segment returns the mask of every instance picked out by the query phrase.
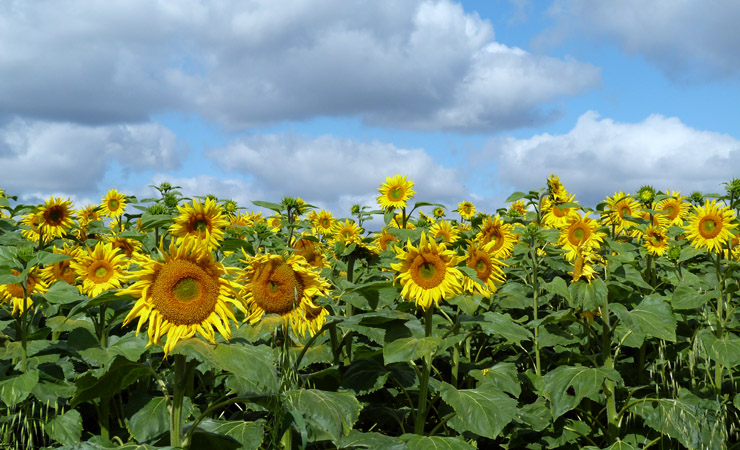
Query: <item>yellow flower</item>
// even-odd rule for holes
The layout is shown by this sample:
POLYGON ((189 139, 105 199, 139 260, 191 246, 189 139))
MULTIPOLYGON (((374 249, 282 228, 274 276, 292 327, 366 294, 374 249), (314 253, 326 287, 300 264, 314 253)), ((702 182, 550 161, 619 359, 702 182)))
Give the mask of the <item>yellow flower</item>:
POLYGON ((348 245, 352 243, 358 244, 362 244, 362 235, 363 229, 349 219, 345 219, 344 222, 338 221, 335 222, 332 234, 333 238, 333 241, 340 241, 348 245))
POLYGON ((438 206, 433 209, 433 217, 436 219, 440 219, 445 216, 445 212, 444 208, 438 206))
POLYGON ((577 207, 569 206, 570 207, 560 206, 565 203, 576 203, 574 194, 567 195, 562 196, 553 201, 548 197, 544 199, 542 208, 544 215, 542 219, 542 223, 544 227, 554 229, 559 229, 567 224, 569 215, 578 214, 577 207))
POLYGON ((586 279, 589 284, 594 278, 596 273, 593 266, 598 255, 588 251, 577 251, 574 263, 573 271, 569 272, 572 276, 572 282, 577 282, 582 278, 586 279))
MULTIPOLYGON (((46 282, 42 280, 38 268, 35 267, 28 272, 26 283, 27 298, 24 301, 23 287, 21 283, 15 283, 0 285, 0 301, 9 303, 12 302, 13 306, 12 314, 23 314, 26 307, 30 308, 33 304, 32 298, 32 294, 47 292, 48 286, 46 282)), ((11 268, 11 273, 16 276, 20 275, 20 271, 11 268)))
POLYGON ((329 264, 326 257, 322 251, 320 243, 309 239, 306 237, 302 237, 294 241, 292 246, 295 250, 294 254, 301 256, 311 265, 316 268, 329 267, 329 264))
POLYGON ((323 235, 327 235, 331 234, 335 221, 335 220, 330 211, 322 210, 317 213, 312 214, 310 219, 312 227, 312 232, 316 234, 323 235))
POLYGON ((72 215, 72 206, 71 201, 51 196, 49 200, 42 206, 37 214, 39 219, 38 226, 39 231, 43 236, 44 241, 48 242, 57 237, 61 238, 65 235, 66 231, 74 225, 74 221, 72 215))
POLYGON ((21 229, 21 233, 24 238, 32 242, 38 243, 39 239, 39 227, 40 217, 38 213, 30 213, 20 220, 21 229))
POLYGON ((694 212, 688 218, 688 223, 684 227, 687 233, 687 238, 691 241, 691 245, 699 249, 705 248, 713 252, 720 251, 722 246, 732 238, 732 234, 730 230, 736 228, 737 224, 732 222, 735 217, 735 212, 724 206, 718 205, 716 200, 711 201, 707 199, 703 206, 694 206, 694 212))
POLYGON ((185 239, 194 238, 205 242, 209 250, 217 248, 224 236, 224 230, 229 224, 229 222, 222 212, 222 207, 213 199, 207 198, 204 204, 200 202, 192 201, 192 206, 188 205, 177 207, 180 215, 174 218, 174 222, 169 229, 170 233, 177 238, 177 243, 181 244, 185 239))
POLYGON ((557 175, 551 174, 547 181, 548 197, 551 201, 556 202, 570 201, 565 199, 572 196, 567 192, 564 186, 557 175))
POLYGON ((253 324, 258 322, 265 314, 277 314, 283 317, 295 332, 302 335, 307 330, 312 334, 323 326, 326 314, 321 312, 322 308, 314 303, 315 298, 328 295, 329 283, 318 275, 317 270, 312 267, 300 256, 292 255, 286 259, 279 255, 266 254, 249 257, 245 254, 246 259, 241 261, 247 264, 239 280, 243 287, 242 294, 249 312, 246 320, 253 324))
POLYGON ((641 210, 640 203, 628 195, 620 191, 612 197, 607 197, 605 209, 601 216, 601 222, 613 229, 616 235, 625 230, 628 230, 637 224, 624 217, 627 216, 638 217, 641 210))
POLYGON ((141 251, 142 247, 142 242, 136 239, 122 237, 113 235, 114 236, 106 236, 107 241, 111 243, 114 249, 117 249, 124 255, 128 258, 132 258, 135 253, 141 251))
POLYGON ((440 220, 433 224, 429 229, 429 234, 435 239, 441 238, 445 242, 453 243, 457 239, 459 235, 459 230, 453 225, 449 222, 445 220, 440 220))
POLYGON ((279 232, 282 228, 283 227, 282 222, 282 218, 281 216, 273 215, 275 216, 271 216, 266 219, 267 224, 268 228, 269 226, 271 231, 275 233, 279 232))
POLYGON ((567 224, 562 230, 557 243, 566 250, 566 259, 570 261, 575 260, 579 253, 588 252, 599 248, 605 234, 596 230, 598 226, 597 222, 589 217, 589 213, 586 213, 583 217, 576 215, 570 217, 567 224))
POLYGON ((469 246, 466 262, 466 266, 476 271, 478 282, 468 277, 464 277, 464 289, 468 292, 477 292, 487 298, 497 291, 497 286, 502 284, 505 280, 505 275, 502 269, 503 264, 495 257, 493 248, 496 242, 490 242, 483 246, 472 241, 469 246))
POLYGON ((473 203, 469 201, 463 201, 458 204, 456 211, 460 214, 461 218, 467 220, 471 220, 474 216, 476 211, 475 207, 473 203))
POLYGON ((513 233, 513 225, 504 223, 498 215, 491 218, 487 216, 480 225, 480 230, 476 235, 475 240, 481 244, 485 245, 491 242, 494 243, 491 250, 496 258, 505 259, 511 255, 514 246, 518 239, 513 233))
POLYGON ((391 242, 397 241, 397 237, 387 231, 386 227, 382 227, 381 232, 375 235, 374 240, 374 244, 375 248, 378 252, 385 251, 389 249, 388 245, 391 242))
POLYGON ((78 287, 80 292, 91 297, 95 297, 105 291, 112 289, 121 287, 121 283, 124 279, 124 275, 123 271, 128 263, 125 258, 125 255, 119 253, 110 243, 98 242, 92 250, 87 252, 81 251, 77 256, 77 258, 70 263, 71 268, 75 270, 78 278, 83 284, 78 287))
POLYGON ((83 208, 78 210, 77 213, 78 221, 81 228, 86 228, 91 221, 101 220, 99 209, 97 205, 88 204, 83 208))
POLYGON ((644 236, 644 247, 651 255, 661 256, 665 254, 669 247, 669 240, 665 228, 649 225, 644 236))
POLYGON ((391 268, 397 272, 395 280, 400 280, 402 287, 401 296, 408 301, 413 301, 425 311, 433 305, 438 306, 441 298, 450 298, 461 292, 463 275, 455 266, 464 258, 457 256, 453 250, 448 250, 444 244, 437 244, 434 239, 427 238, 427 234, 423 232, 418 247, 413 246, 409 239, 404 248, 397 247, 394 249, 400 262, 391 264, 391 268))
POLYGON ((223 265, 215 261, 205 242, 189 238, 178 245, 171 241, 168 253, 161 248, 162 262, 143 255, 136 255, 137 270, 130 272, 128 278, 136 281, 127 288, 119 291, 119 295, 131 295, 138 299, 124 321, 125 326, 138 316, 137 335, 144 324, 148 322, 149 345, 160 344, 162 336, 167 335, 163 349, 166 357, 179 341, 192 337, 197 333, 211 343, 215 343, 214 328, 227 340, 231 335, 230 320, 235 321, 232 305, 243 311, 244 307, 234 297, 237 285, 225 278, 227 270, 223 265))
POLYGON ((40 274, 44 281, 50 285, 57 281, 63 281, 73 286, 76 284, 77 272, 71 267, 72 262, 82 254, 82 250, 78 247, 71 247, 66 243, 64 243, 62 248, 54 247, 53 249, 53 253, 68 255, 71 259, 60 261, 52 264, 41 269, 40 274))
POLYGON ((511 203, 508 214, 510 216, 518 216, 525 217, 527 212, 527 208, 525 202, 521 199, 511 203))
POLYGON ((102 215, 113 218, 122 216, 126 205, 126 197, 115 189, 107 190, 107 193, 101 200, 100 210, 102 215))
POLYGON ((668 220, 668 225, 683 226, 684 221, 688 214, 690 209, 690 203, 685 201, 686 197, 681 195, 680 192, 669 192, 670 197, 664 199, 658 202, 655 208, 656 211, 664 215, 668 220))
POLYGON ((414 183, 399 174, 386 178, 386 182, 382 184, 378 190, 381 195, 377 197, 377 201, 381 208, 388 209, 402 208, 406 207, 406 202, 416 193, 413 189, 414 183))

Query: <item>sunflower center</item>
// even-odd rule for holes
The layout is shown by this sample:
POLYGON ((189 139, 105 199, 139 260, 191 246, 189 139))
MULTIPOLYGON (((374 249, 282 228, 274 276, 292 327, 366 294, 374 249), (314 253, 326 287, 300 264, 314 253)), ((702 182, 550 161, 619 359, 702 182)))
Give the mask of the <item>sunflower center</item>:
POLYGON ((326 228, 330 228, 331 224, 329 220, 327 219, 322 219, 321 222, 320 221, 322 227, 326 229, 326 228))
POLYGON ((98 260, 93 263, 90 267, 89 272, 89 277, 93 282, 97 283, 101 283, 106 282, 112 277, 114 273, 113 269, 107 261, 102 260, 98 260))
POLYGON ((62 224, 63 219, 65 216, 65 211, 63 207, 59 206, 53 206, 47 210, 44 214, 45 220, 49 225, 57 226, 62 224))
POLYGON ((199 215, 192 220, 191 225, 192 230, 197 233, 202 234, 208 231, 209 227, 209 223, 207 219, 201 215, 199 215))
POLYGON ((555 216, 560 218, 565 216, 568 212, 568 208, 561 207, 556 205, 557 206, 554 206, 552 211, 555 216))
POLYGON ((116 199, 110 199, 108 203, 108 208, 110 209, 108 210, 115 211, 119 208, 120 204, 118 200, 116 199))
POLYGON ((483 281, 487 281, 491 273, 491 264, 489 256, 484 252, 478 250, 468 261, 466 264, 467 265, 475 270, 479 279, 483 281))
POLYGON ((619 210, 619 212, 620 218, 624 218, 625 215, 630 215, 630 208, 626 206, 622 206, 619 210))
POLYGON ((154 280, 152 288, 152 302, 156 310, 160 312, 164 320, 176 325, 190 325, 205 322, 215 310, 219 295, 219 278, 217 274, 213 273, 195 262, 187 260, 170 260, 161 266, 154 280))
POLYGON ((283 315, 289 313, 297 307, 303 295, 304 286, 302 281, 290 265, 282 261, 273 260, 258 269, 255 273, 252 284, 252 295, 254 300, 265 312, 283 315))
POLYGON ((704 216, 700 221, 698 229, 702 237, 706 239, 710 239, 716 237, 720 232, 722 228, 721 224, 721 220, 713 216, 704 216))
POLYGON ((388 195, 389 199, 392 201, 399 201, 403 199, 404 191, 402 188, 397 186, 389 190, 388 195))
POLYGON ((439 256, 435 254, 425 254, 416 257, 409 269, 412 280, 419 286, 424 289, 432 289, 437 287, 444 281, 446 272, 446 266, 439 256))

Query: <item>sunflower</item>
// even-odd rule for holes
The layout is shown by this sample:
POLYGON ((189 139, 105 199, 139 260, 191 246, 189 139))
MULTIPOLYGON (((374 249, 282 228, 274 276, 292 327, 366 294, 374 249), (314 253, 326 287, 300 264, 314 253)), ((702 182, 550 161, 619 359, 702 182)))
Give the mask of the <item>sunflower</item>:
POLYGON ((362 244, 362 234, 364 230, 357 225, 356 223, 349 219, 345 219, 344 222, 340 221, 335 222, 332 233, 333 242, 340 241, 346 245, 349 245, 353 243, 358 244, 362 244))
POLYGON ((282 230, 283 224, 282 216, 274 215, 272 216, 271 216, 266 219, 266 223, 267 225, 273 233, 277 233, 282 230))
POLYGON ((377 197, 377 201, 380 206, 385 209, 405 208, 407 202, 416 193, 413 189, 414 183, 399 174, 392 177, 387 177, 385 183, 382 184, 378 190, 381 195, 377 197))
POLYGON ((120 236, 113 235, 111 236, 106 236, 107 241, 111 243, 114 249, 117 249, 128 258, 132 258, 134 254, 141 251, 142 247, 142 242, 136 239, 129 238, 125 238, 120 236))
POLYGON ((730 240, 730 246, 724 250, 724 257, 727 259, 731 259, 736 261, 740 261, 740 238, 738 235, 734 235, 730 240))
POLYGON ((215 343, 214 329, 227 339, 232 335, 229 320, 236 321, 231 304, 245 312, 243 305, 233 297, 238 285, 225 278, 228 269, 216 261, 204 241, 190 239, 178 244, 172 241, 167 252, 161 246, 162 262, 143 255, 135 256, 138 269, 128 273, 128 278, 136 281, 128 287, 119 291, 119 295, 131 295, 138 299, 124 321, 125 326, 138 316, 137 335, 144 323, 149 323, 148 331, 149 345, 160 343, 165 333, 167 337, 164 347, 165 358, 179 341, 194 336, 196 332, 209 342, 215 343))
POLYGON ((74 286, 77 278, 77 273, 71 266, 73 261, 82 255, 82 250, 78 247, 71 247, 66 243, 64 243, 62 248, 54 247, 52 253, 68 255, 72 258, 54 263, 41 269, 40 274, 43 280, 50 285, 57 281, 62 281, 74 286))
POLYGON ((279 314, 289 324, 296 334, 304 334, 306 330, 314 334, 323 324, 325 317, 313 300, 318 297, 328 295, 330 284, 318 275, 318 271, 312 267, 300 256, 292 255, 286 259, 279 255, 266 254, 250 257, 245 254, 246 259, 241 261, 247 265, 239 280, 243 288, 242 294, 249 312, 245 320, 253 324, 258 322, 265 314, 279 314))
POLYGON ((97 243, 93 249, 86 252, 82 251, 70 264, 71 268, 76 272, 78 279, 83 283, 79 288, 80 292, 91 297, 95 297, 105 291, 111 289, 121 287, 121 283, 124 279, 124 271, 128 263, 123 254, 119 253, 117 249, 114 249, 111 243, 106 243, 101 241, 97 243))
POLYGON ((463 201, 458 204, 458 206, 456 210, 460 215, 462 219, 467 220, 471 220, 474 216, 476 211, 475 207, 473 203, 469 201, 463 201))
POLYGON ((491 248, 496 258, 505 259, 511 255, 514 246, 518 239, 513 233, 513 225, 504 223, 498 215, 493 217, 486 217, 480 225, 480 231, 476 234, 475 239, 478 243, 485 245, 494 241, 494 245, 491 248))
POLYGON ((464 290, 468 292, 477 292, 487 298, 497 291, 497 285, 501 285, 505 280, 505 275, 502 269, 503 264, 496 258, 492 249, 496 242, 490 242, 483 246, 474 242, 470 242, 466 262, 466 266, 476 271, 478 281, 472 279, 468 277, 464 277, 464 290))
POLYGON ((683 226, 684 221, 688 214, 690 209, 690 204, 685 201, 686 197, 681 195, 680 192, 669 192, 669 197, 662 200, 657 203, 654 209, 659 213, 664 215, 668 218, 669 225, 683 226))
POLYGON ((99 208, 98 206, 89 204, 82 208, 77 211, 78 222, 81 228, 86 228, 90 222, 95 221, 101 220, 99 208))
POLYGON ((547 180, 548 198, 551 202, 561 202, 565 199, 571 196, 566 190, 564 186, 557 175, 552 174, 547 180))
POLYGON ((599 248, 605 234, 597 230, 598 225, 597 222, 589 217, 590 213, 586 213, 583 217, 576 215, 570 217, 566 226, 562 228, 557 244, 564 248, 567 252, 565 256, 567 260, 572 261, 582 252, 588 252, 599 248))
POLYGON ((335 220, 330 211, 322 210, 317 213, 313 212, 310 216, 310 220, 312 228, 313 233, 325 236, 331 234, 335 221, 335 220))
MULTIPOLYGON (((8 303, 12 302, 13 306, 12 314, 23 314, 26 308, 33 306, 32 294, 42 294, 48 291, 48 284, 41 278, 39 269, 35 267, 29 271, 26 280, 26 298, 24 301, 24 293, 22 283, 15 283, 0 285, 0 300, 4 303, 8 303)), ((18 276, 21 272, 15 269, 11 269, 12 275, 18 276)))
POLYGON ((644 235, 644 247, 651 255, 661 256, 665 254, 669 247, 669 239, 665 228, 649 225, 644 235))
POLYGON ((30 213, 25 216, 20 221, 21 229, 21 233, 24 238, 29 241, 37 243, 39 240, 39 227, 40 217, 38 213, 30 213))
POLYGON ((433 217, 436 219, 440 219, 444 217, 445 215, 445 209, 442 207, 438 207, 440 206, 433 208, 433 217))
POLYGON ((302 256, 311 266, 318 268, 329 267, 329 264, 325 255, 321 250, 321 243, 311 240, 306 237, 302 237, 294 241, 292 246, 295 250, 294 254, 302 256))
POLYGON ((400 280, 402 287, 401 295, 408 301, 413 301, 425 311, 433 305, 438 306, 440 299, 453 297, 461 292, 463 275, 460 270, 455 267, 464 257, 458 257, 453 250, 448 250, 444 244, 437 244, 435 240, 427 237, 427 233, 423 232, 418 247, 413 246, 409 239, 404 248, 395 247, 396 256, 401 262, 391 264, 391 268, 397 272, 395 280, 400 280))
POLYGON ((566 225, 568 220, 568 217, 573 214, 578 214, 576 207, 570 206, 560 206, 566 203, 576 203, 574 194, 568 194, 567 192, 562 196, 558 196, 556 200, 552 200, 548 197, 544 198, 542 209, 545 213, 541 220, 544 227, 554 229, 559 229, 566 225))
POLYGON ((527 207, 524 201, 520 199, 512 202, 507 213, 508 217, 525 217, 527 212, 527 207))
POLYGON ((735 217, 735 212, 724 206, 718 205, 716 200, 711 201, 707 199, 703 206, 694 206, 694 212, 688 218, 688 223, 684 227, 687 233, 687 237, 693 246, 699 249, 706 248, 710 251, 715 252, 720 251, 722 246, 730 240, 733 235, 730 230, 736 228, 737 224, 732 222, 735 217))
POLYGON ((382 231, 374 236, 374 245, 377 252, 389 250, 389 243, 393 242, 398 240, 395 235, 387 231, 386 227, 382 227, 382 231))
POLYGON ((101 199, 100 212, 102 215, 113 218, 122 216, 126 205, 126 197, 115 189, 107 190, 107 194, 101 199))
POLYGON ((70 200, 52 197, 38 210, 38 228, 45 242, 49 242, 56 237, 62 238, 67 231, 75 224, 72 215, 72 204, 70 200))
POLYGON ((440 238, 446 242, 452 243, 458 238, 459 234, 459 230, 454 225, 449 222, 445 220, 440 220, 433 224, 429 229, 429 233, 435 240, 440 238))
POLYGON ((634 199, 621 191, 611 197, 607 197, 605 210, 601 215, 601 222, 606 225, 614 229, 614 233, 618 234, 624 230, 628 230, 637 224, 624 217, 627 216, 638 217, 641 210, 641 204, 634 199))
POLYGON ((224 236, 224 228, 228 226, 229 222, 222 212, 222 207, 213 199, 207 198, 204 204, 200 202, 192 201, 192 205, 177 206, 180 215, 174 218, 174 222, 169 229, 170 233, 177 238, 178 245, 188 238, 196 238, 205 242, 208 249, 211 250, 217 248, 224 236))
POLYGON ((640 202, 644 205, 650 205, 654 201, 656 194, 656 189, 649 185, 642 185, 638 190, 636 195, 640 202))
POLYGON ((595 276, 595 271, 593 266, 595 258, 595 254, 587 251, 578 251, 574 263, 573 271, 568 273, 572 275, 572 282, 576 282, 583 278, 585 278, 589 284, 595 276))

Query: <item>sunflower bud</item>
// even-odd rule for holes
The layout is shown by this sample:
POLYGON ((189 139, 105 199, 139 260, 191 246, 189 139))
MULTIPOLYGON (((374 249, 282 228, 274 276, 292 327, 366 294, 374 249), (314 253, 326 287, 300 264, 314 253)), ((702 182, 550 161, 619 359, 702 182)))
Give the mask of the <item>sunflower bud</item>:
POLYGON ((656 191, 653 187, 648 185, 644 185, 637 191, 637 196, 640 202, 644 205, 650 205, 654 200, 656 195, 656 191))
POLYGON ((692 202, 698 205, 702 204, 704 201, 704 197, 702 193, 698 191, 693 191, 690 195, 689 197, 692 202))
POLYGON ((677 262, 680 256, 681 252, 681 247, 677 245, 673 245, 668 248, 667 256, 669 260, 675 263, 677 262))
POLYGON ((18 258, 25 262, 29 261, 33 258, 35 253, 33 247, 31 246, 23 246, 18 248, 17 253, 18 258))
POLYGON ((728 195, 733 198, 736 199, 740 198, 740 178, 734 178, 729 182, 724 184, 728 195))

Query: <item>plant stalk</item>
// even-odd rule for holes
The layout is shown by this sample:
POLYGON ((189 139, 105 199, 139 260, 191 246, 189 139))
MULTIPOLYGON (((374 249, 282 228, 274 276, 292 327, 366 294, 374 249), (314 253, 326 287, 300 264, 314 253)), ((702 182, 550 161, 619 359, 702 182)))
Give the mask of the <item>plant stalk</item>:
MULTIPOLYGON (((418 405, 416 413, 415 428, 414 433, 420 435, 424 435, 424 431, 426 420, 428 388, 432 355, 430 350, 424 357, 422 361, 422 369, 419 394, 418 405)), ((432 333, 433 317, 434 311, 432 307, 429 307, 424 314, 425 337, 429 337, 432 333)))

